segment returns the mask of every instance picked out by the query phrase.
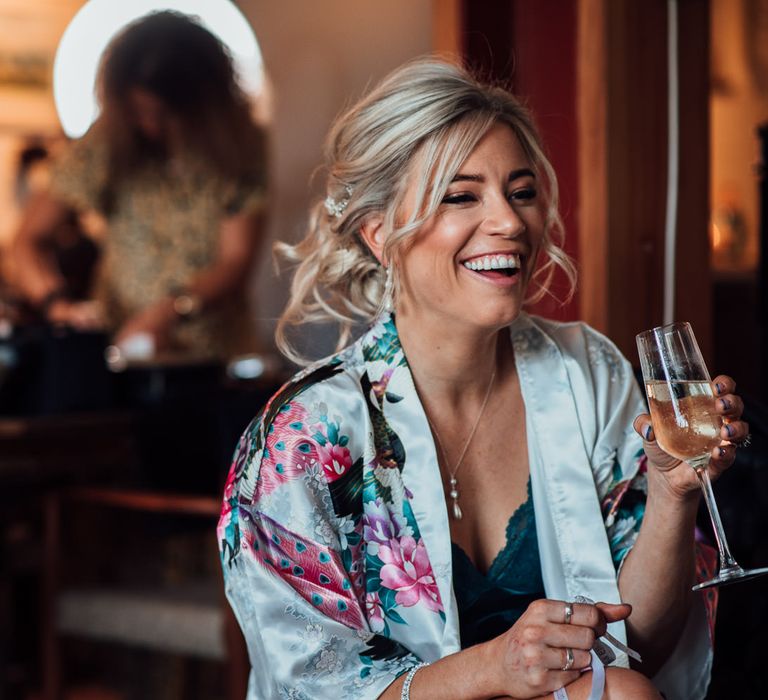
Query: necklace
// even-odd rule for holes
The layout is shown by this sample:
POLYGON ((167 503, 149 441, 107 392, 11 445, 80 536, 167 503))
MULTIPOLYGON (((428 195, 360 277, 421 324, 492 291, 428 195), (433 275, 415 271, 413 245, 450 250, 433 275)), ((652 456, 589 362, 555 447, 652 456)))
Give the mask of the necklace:
MULTIPOLYGON (((462 464, 470 444, 474 436, 484 412, 489 399, 496 373, 495 368, 491 375, 483 402, 478 415, 456 463, 452 470, 449 469, 449 484, 450 488, 449 495, 452 500, 452 515, 455 520, 460 520, 464 517, 458 502, 459 496, 458 484, 456 475, 462 464)), ((427 420, 434 434, 446 468, 448 468, 447 456, 438 432, 434 425, 427 414, 427 420)))

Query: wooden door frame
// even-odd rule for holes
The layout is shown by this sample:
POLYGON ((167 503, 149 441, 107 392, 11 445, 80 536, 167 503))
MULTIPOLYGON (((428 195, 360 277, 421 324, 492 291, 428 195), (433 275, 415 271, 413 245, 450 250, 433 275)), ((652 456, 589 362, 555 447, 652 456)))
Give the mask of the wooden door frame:
MULTIPOLYGON (((667 0, 648 0, 640 4, 629 0, 579 0, 578 81, 580 216, 581 318, 610 336, 628 357, 635 358, 634 334, 663 322, 664 230, 667 176, 667 0)), ((675 294, 674 319, 691 321, 706 358, 712 360, 712 309, 709 252, 709 0, 678 0, 678 42, 680 126, 680 172, 676 235, 675 294)))

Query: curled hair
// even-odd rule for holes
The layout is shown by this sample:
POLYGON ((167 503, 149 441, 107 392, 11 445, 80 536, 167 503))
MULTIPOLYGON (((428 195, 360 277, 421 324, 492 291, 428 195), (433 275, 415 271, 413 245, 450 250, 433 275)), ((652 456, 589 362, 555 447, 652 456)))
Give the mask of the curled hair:
MULTIPOLYGON (((385 231, 384 258, 396 262, 413 234, 435 213, 450 182, 482 137, 498 122, 511 126, 539 178, 546 209, 541 261, 533 275, 527 303, 534 303, 550 292, 550 285, 556 268, 562 269, 569 281, 572 296, 576 275, 575 266, 561 247, 564 231, 558 208, 558 183, 528 111, 506 89, 480 82, 465 69, 434 59, 418 59, 396 70, 337 119, 328 136, 325 149, 326 191, 328 199, 312 206, 307 234, 298 244, 277 243, 274 249, 280 258, 295 266, 288 303, 277 325, 276 342, 282 352, 297 363, 307 364, 288 341, 288 328, 310 322, 335 322, 339 324, 338 349, 348 343, 354 323, 370 323, 384 309, 385 271, 360 237, 361 225, 372 215, 382 216, 385 231), (401 221, 405 182, 418 163, 416 206, 405 221, 401 221)), ((397 291, 396 264, 394 286, 397 291)))

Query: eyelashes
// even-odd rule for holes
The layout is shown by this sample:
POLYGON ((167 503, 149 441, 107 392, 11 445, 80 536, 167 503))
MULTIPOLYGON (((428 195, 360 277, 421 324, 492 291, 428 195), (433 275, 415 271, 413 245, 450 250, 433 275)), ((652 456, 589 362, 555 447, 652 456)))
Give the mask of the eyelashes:
POLYGON ((537 190, 534 188, 524 188, 526 189, 517 190, 510 195, 510 199, 521 201, 529 201, 535 199, 537 195, 537 190))
MULTIPOLYGON (((473 193, 467 192, 445 194, 442 200, 442 204, 464 204, 478 201, 478 196, 473 193)), ((507 195, 508 201, 513 202, 529 202, 533 200, 537 197, 537 190, 531 187, 515 190, 507 195)))
POLYGON ((443 197, 442 203, 447 204, 461 204, 476 201, 476 197, 474 195, 467 193, 460 193, 456 194, 448 194, 443 197))

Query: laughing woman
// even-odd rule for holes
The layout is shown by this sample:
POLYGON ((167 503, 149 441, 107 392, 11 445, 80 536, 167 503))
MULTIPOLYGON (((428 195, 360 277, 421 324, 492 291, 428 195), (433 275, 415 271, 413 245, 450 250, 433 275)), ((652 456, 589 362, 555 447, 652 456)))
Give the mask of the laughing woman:
MULTIPOLYGON (((693 470, 659 450, 630 366, 609 341, 585 325, 556 323, 525 314, 524 305, 544 293, 555 266, 573 278, 573 267, 560 248, 556 181, 527 112, 504 90, 479 83, 460 68, 434 61, 418 61, 399 69, 339 119, 328 138, 326 199, 315 207, 306 239, 281 251, 296 267, 291 299, 278 328, 278 341, 290 357, 287 329, 307 321, 334 320, 341 324, 339 347, 346 345, 353 322, 366 321, 370 327, 355 343, 300 373, 274 397, 242 437, 228 482, 219 532, 227 593, 245 633, 253 666, 249 698, 410 698, 657 698, 656 687, 675 700, 704 698, 711 665, 711 605, 690 587, 706 559, 695 550, 694 525, 699 489, 693 470), (632 648, 642 655, 641 673, 628 669, 632 648), (615 644, 605 644, 606 625, 615 644)), ((720 394, 736 439, 747 434, 730 378, 718 377, 720 394)), ((733 446, 716 450, 709 469, 716 475, 733 462, 733 446)))

